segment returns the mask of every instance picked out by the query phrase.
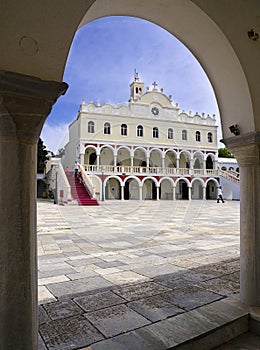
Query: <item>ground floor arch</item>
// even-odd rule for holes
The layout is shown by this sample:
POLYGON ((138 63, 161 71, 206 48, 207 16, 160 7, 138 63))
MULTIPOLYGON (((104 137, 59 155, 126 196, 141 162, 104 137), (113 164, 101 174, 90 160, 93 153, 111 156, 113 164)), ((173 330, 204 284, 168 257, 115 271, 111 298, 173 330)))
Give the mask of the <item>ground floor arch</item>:
POLYGON ((138 182, 138 179, 136 178, 131 177, 126 180, 124 186, 124 199, 127 200, 139 200, 140 198, 140 186, 138 182))
POLYGON ((173 184, 171 180, 166 178, 162 180, 160 184, 160 199, 165 200, 172 200, 173 198, 173 184))
POLYGON ((176 199, 180 199, 187 200, 190 198, 189 195, 189 190, 190 186, 188 180, 184 179, 179 179, 176 184, 176 199))
POLYGON ((206 189, 206 199, 210 200, 215 199, 216 199, 217 192, 217 188, 219 184, 218 183, 215 179, 211 179, 207 182, 206 189))
POLYGON ((121 186, 120 181, 118 178, 114 177, 109 177, 105 183, 105 187, 104 190, 105 194, 105 198, 103 199, 112 200, 120 200, 121 198, 121 186))
POLYGON ((196 180, 192 181, 191 198, 192 199, 202 200, 204 197, 203 191, 204 187, 204 185, 203 181, 199 179, 194 179, 196 180))
POLYGON ((142 190, 142 199, 147 200, 155 200, 158 198, 157 193, 157 187, 155 182, 154 179, 150 178, 148 178, 144 180, 142 190))

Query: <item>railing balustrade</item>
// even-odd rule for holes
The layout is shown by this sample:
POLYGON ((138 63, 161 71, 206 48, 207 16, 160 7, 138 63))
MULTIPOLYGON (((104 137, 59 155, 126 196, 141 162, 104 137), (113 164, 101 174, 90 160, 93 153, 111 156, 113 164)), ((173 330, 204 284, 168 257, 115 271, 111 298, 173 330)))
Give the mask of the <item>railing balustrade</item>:
POLYGON ((128 175, 134 174, 135 175, 143 175, 141 174, 152 175, 156 174, 159 175, 167 175, 171 176, 175 175, 184 176, 218 176, 220 170, 214 169, 201 169, 183 168, 161 167, 148 167, 134 166, 122 165, 118 166, 108 165, 93 165, 85 164, 84 167, 86 172, 89 173, 105 174, 128 175))

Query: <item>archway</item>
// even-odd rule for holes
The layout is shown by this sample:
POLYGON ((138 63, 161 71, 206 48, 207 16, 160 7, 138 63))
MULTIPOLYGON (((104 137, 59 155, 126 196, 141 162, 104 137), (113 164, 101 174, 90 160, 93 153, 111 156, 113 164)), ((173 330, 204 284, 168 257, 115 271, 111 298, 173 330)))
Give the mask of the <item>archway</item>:
POLYGON ((157 188, 155 182, 153 178, 146 178, 143 183, 142 194, 142 199, 145 200, 156 200, 157 198, 157 188))
POLYGON ((117 165, 126 166, 130 166, 131 164, 130 152, 129 148, 125 147, 120 147, 117 151, 117 165))
POLYGON ((100 165, 113 165, 114 163, 113 149, 109 147, 105 146, 104 148, 103 146, 100 152, 100 165))
POLYGON ((35 185, 34 172, 32 168, 35 154, 34 145, 40 132, 40 128, 59 94, 51 89, 55 84, 51 83, 46 90, 43 83, 61 81, 67 55, 73 36, 82 18, 81 25, 99 17, 110 15, 127 14, 135 15, 156 22, 181 39, 196 55, 206 70, 216 92, 222 116, 223 132, 226 144, 238 152, 242 176, 241 187, 248 190, 243 193, 241 216, 244 223, 241 237, 247 239, 242 244, 243 251, 256 252, 251 257, 245 256, 241 263, 242 268, 241 297, 248 304, 259 304, 259 292, 257 288, 259 284, 259 273, 257 279, 254 272, 259 270, 259 256, 253 246, 249 247, 259 229, 259 221, 255 214, 259 207, 259 179, 259 160, 244 167, 244 160, 249 161, 250 157, 259 153, 259 134, 253 134, 260 129, 260 102, 258 98, 259 82, 258 65, 260 52, 248 37, 245 28, 255 21, 255 14, 259 12, 258 3, 251 1, 249 7, 247 2, 239 1, 238 12, 232 2, 221 2, 216 6, 210 2, 200 1, 166 2, 164 7, 159 3, 150 8, 150 1, 111 2, 110 6, 104 6, 103 0, 92 2, 68 2, 66 6, 61 7, 52 2, 48 2, 44 5, 32 1, 27 3, 29 9, 25 11, 23 2, 1 2, 1 12, 7 14, 3 19, 2 28, 3 38, 0 48, 5 54, 0 57, 0 65, 4 75, 9 71, 12 75, 6 75, 1 89, 7 94, 13 93, 14 85, 17 100, 26 92, 26 96, 37 105, 38 114, 27 102, 19 104, 20 114, 5 100, 1 101, 10 118, 10 128, 3 128, 4 140, 10 141, 1 144, 2 160, 2 166, 6 170, 2 177, 1 193, 5 209, 8 213, 2 225, 4 245, 16 251, 18 256, 25 257, 18 264, 12 263, 4 271, 5 279, 10 285, 14 294, 16 288, 21 296, 15 294, 17 308, 12 309, 13 314, 6 313, 6 319, 0 322, 4 324, 11 320, 10 334, 5 337, 6 341, 12 338, 13 328, 20 336, 16 336, 16 348, 22 347, 32 349, 36 348, 35 331, 28 331, 35 322, 34 309, 31 299, 36 303, 35 272, 25 282, 23 271, 32 271, 36 270, 35 258, 35 207, 34 203, 35 185), (13 204, 4 192, 7 181, 6 175, 16 184, 15 188, 21 195, 15 202, 21 213, 28 212, 22 218, 25 223, 21 228, 21 218, 12 210, 13 204), (236 122, 242 134, 236 138, 236 145, 226 138, 231 136, 229 128, 236 122), (37 122, 32 118, 35 123, 14 123, 13 120, 21 120, 21 116, 37 115, 37 122), (22 160, 13 170, 11 165, 7 164, 6 157, 22 160), (13 38, 17 37, 17 33, 25 33, 29 36, 21 38, 20 45, 13 45, 13 38), (27 89, 29 76, 37 81, 37 89, 27 89), (250 190, 249 170, 253 174, 257 188, 250 190), (12 13, 19 13, 20 21, 10 21, 12 13), (13 245, 22 237, 27 237, 24 245, 13 245), (238 31, 231 30, 234 22, 238 23, 238 31), (48 101, 48 106, 39 105, 39 101, 48 101), (44 19, 46 25, 41 27, 40 15, 44 19), (18 138, 14 128, 21 126, 18 138), (247 205, 251 206, 251 215, 247 215, 247 205), (38 34, 36 39, 32 38, 36 28, 38 34), (19 286, 24 286, 24 293, 20 293, 19 286), (24 315, 24 318, 17 319, 14 315, 24 315), (18 80, 13 84, 13 73, 18 80), (24 187, 29 189, 23 194, 24 187), (32 194, 28 199, 27 192, 32 194), (244 153, 241 156, 240 147, 244 153), (26 143, 23 138, 26 134, 26 143), (37 80, 40 76, 41 82, 37 80))
POLYGON ((117 200, 121 199, 121 187, 119 179, 115 177, 109 177, 105 183, 105 199, 110 200, 117 200))
POLYGON ((212 179, 207 181, 206 190, 206 199, 210 200, 215 199, 216 199, 218 183, 215 179, 212 179))
POLYGON ((196 179, 192 181, 192 187, 191 198, 194 199, 198 199, 202 200, 203 198, 203 181, 199 179, 196 179))
POLYGON ((124 199, 127 200, 138 200, 139 198, 139 183, 137 178, 134 178, 130 177, 132 178, 127 178, 125 182, 124 191, 124 199))
POLYGON ((171 179, 164 178, 160 183, 160 199, 165 200, 172 200, 173 198, 173 183, 171 179))
POLYGON ((176 199, 181 199, 188 200, 189 198, 189 191, 188 180, 184 179, 178 179, 176 183, 176 199))
POLYGON ((84 160, 84 164, 87 165, 95 165, 96 163, 97 158, 96 149, 93 147, 87 147, 85 151, 84 160))

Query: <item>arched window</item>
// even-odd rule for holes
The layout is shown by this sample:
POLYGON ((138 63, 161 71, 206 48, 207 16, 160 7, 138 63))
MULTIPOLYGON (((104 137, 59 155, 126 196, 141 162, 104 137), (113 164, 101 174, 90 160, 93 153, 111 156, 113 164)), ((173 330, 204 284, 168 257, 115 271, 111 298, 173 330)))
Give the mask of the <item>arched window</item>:
POLYGON ((159 138, 159 129, 157 127, 153 127, 153 138, 159 138))
POLYGON ((224 165, 223 167, 222 165, 221 170, 226 171, 227 169, 224 165))
POLYGON ((138 125, 137 128, 137 136, 139 137, 143 137, 143 126, 142 125, 138 125))
POLYGON ((187 130, 182 130, 182 140, 187 141, 187 130))
POLYGON ((95 131, 95 123, 93 121, 89 121, 88 124, 88 133, 94 133, 95 131))
POLYGON ((168 139, 173 139, 173 130, 174 129, 170 128, 168 130, 168 139))
POLYGON ((127 125, 126 124, 122 124, 121 127, 121 135, 123 136, 127 136, 127 125))
POLYGON ((104 125, 104 134, 111 134, 111 128, 110 123, 106 122, 104 125))
POLYGON ((195 135, 197 143, 198 142, 202 141, 201 140, 201 135, 200 131, 196 131, 195 135))
POLYGON ((208 136, 208 142, 211 143, 213 142, 213 136, 211 132, 209 132, 207 136, 208 136))

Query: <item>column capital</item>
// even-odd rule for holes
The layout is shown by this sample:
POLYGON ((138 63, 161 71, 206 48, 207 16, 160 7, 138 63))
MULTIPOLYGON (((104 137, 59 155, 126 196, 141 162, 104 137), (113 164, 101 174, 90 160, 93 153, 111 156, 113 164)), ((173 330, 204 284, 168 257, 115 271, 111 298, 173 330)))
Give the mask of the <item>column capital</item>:
POLYGON ((45 81, 36 77, 15 73, 3 71, 0 71, 0 112, 1 120, 0 137, 3 142, 14 141, 25 143, 33 143, 37 142, 39 136, 44 122, 51 110, 53 105, 60 96, 66 92, 68 86, 65 82, 45 81))
POLYGON ((260 146, 260 132, 252 132, 232 137, 221 140, 232 152, 235 156, 238 162, 239 166, 246 166, 257 165, 259 164, 260 146))

